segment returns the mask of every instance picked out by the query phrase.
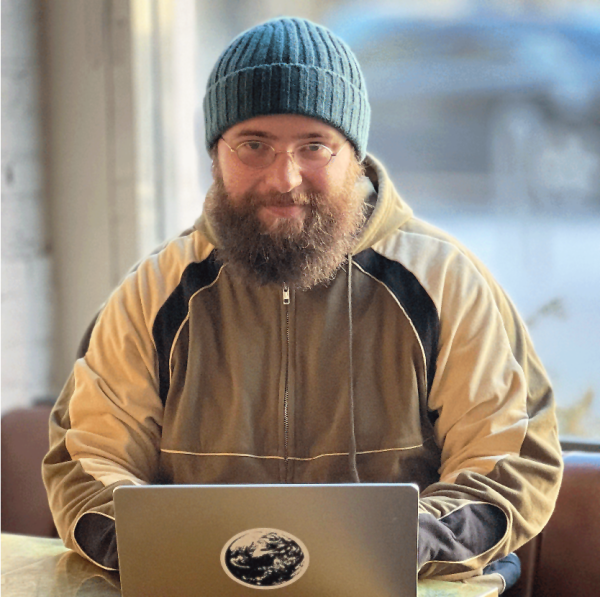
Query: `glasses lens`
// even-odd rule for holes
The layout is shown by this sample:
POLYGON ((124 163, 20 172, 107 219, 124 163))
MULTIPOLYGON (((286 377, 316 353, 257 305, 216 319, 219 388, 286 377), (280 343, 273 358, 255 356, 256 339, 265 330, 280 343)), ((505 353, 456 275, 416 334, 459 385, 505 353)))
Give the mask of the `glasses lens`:
POLYGON ((259 141, 250 141, 241 144, 235 149, 240 160, 246 165, 253 168, 264 168, 268 166, 273 162, 275 155, 273 148, 266 144, 259 141))
POLYGON ((321 168, 327 165, 331 159, 332 153, 330 149, 323 145, 314 143, 316 144, 308 144, 300 147, 294 152, 295 160, 300 168, 315 169, 321 168))

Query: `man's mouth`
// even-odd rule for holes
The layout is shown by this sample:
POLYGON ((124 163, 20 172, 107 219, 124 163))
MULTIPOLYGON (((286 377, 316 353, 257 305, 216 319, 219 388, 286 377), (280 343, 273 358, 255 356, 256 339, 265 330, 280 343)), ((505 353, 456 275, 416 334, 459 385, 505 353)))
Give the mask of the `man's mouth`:
POLYGON ((273 204, 264 206, 261 208, 271 215, 278 218, 294 218, 301 217, 305 213, 306 205, 291 204, 273 204))

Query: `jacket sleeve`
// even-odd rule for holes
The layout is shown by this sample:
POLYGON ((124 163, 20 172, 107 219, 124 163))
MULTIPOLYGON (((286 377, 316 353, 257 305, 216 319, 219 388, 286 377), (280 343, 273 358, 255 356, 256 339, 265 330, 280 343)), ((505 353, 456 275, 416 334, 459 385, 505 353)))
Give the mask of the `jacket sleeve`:
MULTIPOLYGON (((440 480, 422 491, 420 503, 419 563, 421 576, 454 580, 480 574, 487 565, 506 556, 541 531, 552 513, 562 477, 562 461, 551 386, 523 322, 507 296, 483 266, 465 250, 446 245, 435 257, 436 273, 430 279, 424 271, 420 274, 439 311, 440 331, 435 373, 427 405, 436 417, 435 438, 441 449, 440 480)), ((422 247, 421 257, 426 261, 427 247, 422 247)))
POLYGON ((124 484, 143 484, 153 482, 157 470, 163 411, 157 388, 156 358, 150 323, 153 316, 155 299, 142 292, 148 278, 136 271, 129 276, 111 297, 102 311, 92 332, 88 349, 78 360, 52 412, 50 422, 50 449, 43 462, 42 472, 56 526, 65 545, 109 571, 118 568, 112 493, 115 487, 124 484))

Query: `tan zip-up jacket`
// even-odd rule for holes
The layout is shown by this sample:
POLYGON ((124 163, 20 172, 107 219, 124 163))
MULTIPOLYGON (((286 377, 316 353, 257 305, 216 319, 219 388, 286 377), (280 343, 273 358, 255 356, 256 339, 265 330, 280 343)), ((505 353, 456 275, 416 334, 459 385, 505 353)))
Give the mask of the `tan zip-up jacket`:
POLYGON ((416 482, 421 489, 419 555, 420 575, 459 579, 477 574, 490 562, 510 553, 542 529, 553 509, 562 469, 551 388, 524 325, 508 298, 479 261, 448 235, 413 217, 376 159, 367 158, 374 209, 352 257, 351 298, 348 294, 347 265, 329 285, 290 293, 288 301, 281 286, 249 287, 214 260, 215 240, 208 221, 202 216, 194 229, 143 261, 111 296, 97 319, 86 353, 77 362, 52 414, 50 432, 51 449, 44 461, 43 474, 57 528, 66 545, 105 568, 117 568, 112 492, 120 484, 171 483, 318 483, 351 481, 354 463, 362 482, 416 482), (353 387, 354 427, 350 415, 350 383, 353 387), (349 297, 352 305, 352 338, 349 334, 349 297), (355 435, 356 454, 349 448, 355 435), (350 343, 354 362, 349 369, 350 343))

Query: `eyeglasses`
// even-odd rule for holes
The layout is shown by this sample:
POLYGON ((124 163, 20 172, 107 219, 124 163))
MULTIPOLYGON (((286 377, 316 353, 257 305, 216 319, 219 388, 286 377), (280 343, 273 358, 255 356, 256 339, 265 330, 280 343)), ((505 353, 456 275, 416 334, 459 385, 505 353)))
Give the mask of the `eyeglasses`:
POLYGON ((278 152, 270 145, 261 141, 246 141, 233 148, 221 137, 226 146, 230 149, 231 152, 235 152, 242 163, 254 169, 263 169, 268 167, 273 164, 277 155, 281 153, 285 153, 290 154, 294 162, 300 169, 311 170, 316 170, 326 167, 340 152, 343 147, 347 142, 347 139, 338 152, 334 153, 325 145, 318 143, 310 143, 301 146, 292 151, 282 151, 278 152))

